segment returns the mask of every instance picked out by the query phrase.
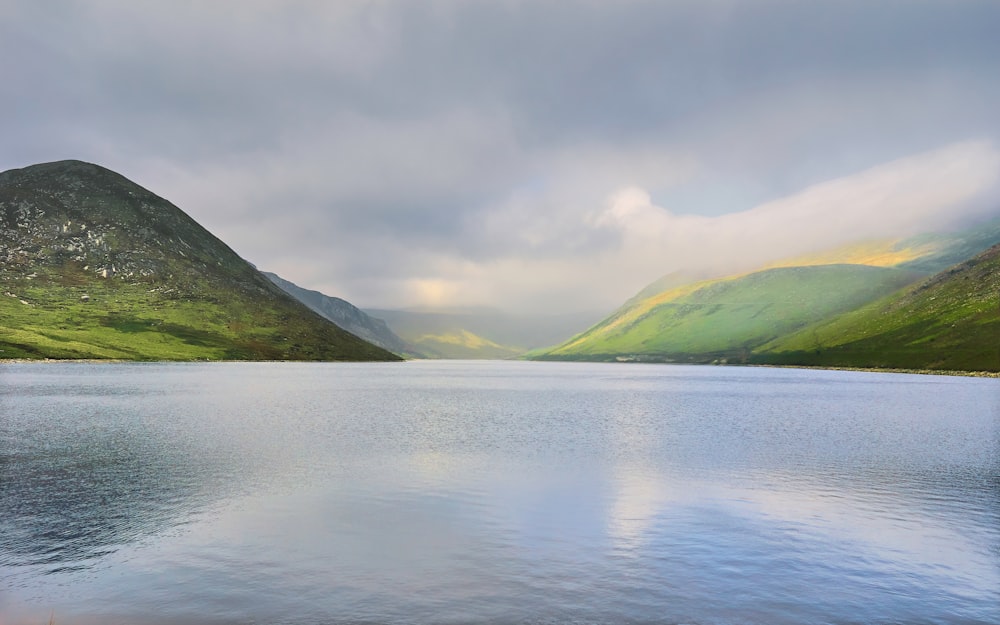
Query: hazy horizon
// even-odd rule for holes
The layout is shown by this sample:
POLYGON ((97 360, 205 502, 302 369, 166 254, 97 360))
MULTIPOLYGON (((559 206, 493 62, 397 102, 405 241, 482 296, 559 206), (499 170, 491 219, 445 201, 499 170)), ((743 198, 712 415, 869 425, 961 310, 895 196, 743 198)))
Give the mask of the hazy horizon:
POLYGON ((728 272, 865 238, 907 236, 1000 214, 1000 82, 994 75, 1000 59, 1000 4, 986 1, 911 3, 735 1, 412 2, 407 1, 148 3, 112 1, 34 3, 16 0, 0 6, 0 52, 13 61, 4 66, 1 170, 72 157, 111 168, 177 205, 260 269, 367 309, 490 307, 515 312, 611 311, 656 278, 675 270, 728 272))

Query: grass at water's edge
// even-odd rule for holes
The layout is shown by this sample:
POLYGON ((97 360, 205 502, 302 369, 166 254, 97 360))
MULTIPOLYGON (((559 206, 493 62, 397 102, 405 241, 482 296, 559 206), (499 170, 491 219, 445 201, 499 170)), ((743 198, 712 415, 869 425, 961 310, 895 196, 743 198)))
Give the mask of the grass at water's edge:
POLYGON ((852 371, 933 375, 991 378, 1000 378, 1000 371, 985 370, 939 369, 932 368, 852 365, 758 362, 741 362, 734 359, 728 363, 716 360, 698 359, 687 360, 663 358, 659 359, 643 358, 616 359, 609 355, 603 357, 590 359, 578 357, 574 358, 534 357, 524 360, 543 362, 599 362, 619 364, 664 364, 731 367, 751 367, 812 370, 852 371))
POLYGON ((166 287, 95 278, 81 279, 85 284, 61 284, 58 275, 40 275, 31 280, 10 281, 0 298, 0 358, 13 359, 156 361, 239 360, 358 361, 400 359, 395 356, 348 333, 284 295, 276 297, 269 293, 207 287, 182 294, 166 287))
POLYGON ((936 375, 987 378, 1000 378, 1000 372, 990 371, 972 371, 896 368, 856 367, 823 366, 805 365, 746 364, 748 365, 726 365, 730 366, 742 366, 767 368, 846 371, 905 374, 936 375))

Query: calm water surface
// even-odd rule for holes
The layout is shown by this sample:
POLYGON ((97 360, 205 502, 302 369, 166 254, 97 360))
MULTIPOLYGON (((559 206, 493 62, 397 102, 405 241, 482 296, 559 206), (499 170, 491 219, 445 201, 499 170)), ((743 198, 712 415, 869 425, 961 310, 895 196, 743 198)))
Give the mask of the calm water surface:
POLYGON ((66 624, 409 623, 1000 624, 1000 380, 822 371, 672 366, 491 362, 413 362, 388 364, 0 364, 0 624, 66 624))

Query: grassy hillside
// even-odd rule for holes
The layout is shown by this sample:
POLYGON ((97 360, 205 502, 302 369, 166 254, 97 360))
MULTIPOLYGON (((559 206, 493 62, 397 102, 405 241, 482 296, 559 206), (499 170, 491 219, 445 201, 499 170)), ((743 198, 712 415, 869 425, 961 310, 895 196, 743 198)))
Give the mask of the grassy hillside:
POLYGON ((804 326, 816 319, 848 311, 913 281, 915 275, 901 270, 860 265, 827 265, 820 266, 776 268, 732 278, 703 281, 674 288, 630 304, 590 330, 540 356, 546 359, 608 359, 637 357, 643 360, 673 360, 703 362, 719 359, 745 359, 753 348, 804 326))
POLYGON ((132 284, 119 280, 97 279, 69 272, 38 274, 30 281, 5 281, 0 299, 0 358, 109 359, 144 360, 383 360, 396 358, 291 303, 260 297, 244 297, 227 293, 199 296, 164 284, 150 283, 132 284))
POLYGON ((110 170, 77 161, 63 161, 0 173, 0 358, 81 358, 150 360, 235 359, 358 360, 395 360, 394 355, 338 328, 280 290, 237 254, 172 204, 110 170))
POLYGON ((902 292, 825 322, 813 325, 764 345, 752 361, 763 363, 831 366, 851 366, 983 371, 1000 371, 1000 246, 995 246, 973 259, 949 269, 902 292))
POLYGON ((554 348, 532 351, 529 358, 588 360, 626 360, 712 362, 747 362, 759 347, 813 324, 832 319, 893 293, 904 286, 968 258, 1000 241, 1000 218, 963 230, 901 238, 860 241, 837 248, 776 262, 751 273, 712 278, 680 273, 669 274, 646 287, 601 323, 554 348))

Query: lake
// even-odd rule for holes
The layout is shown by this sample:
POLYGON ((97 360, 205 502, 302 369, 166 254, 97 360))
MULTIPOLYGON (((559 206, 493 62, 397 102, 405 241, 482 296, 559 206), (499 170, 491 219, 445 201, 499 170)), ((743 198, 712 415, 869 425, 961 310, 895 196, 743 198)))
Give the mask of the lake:
POLYGON ((858 372, 671 365, 418 361, 401 363, 0 364, 0 624, 79 625, 122 623, 141 625, 550 623, 783 624, 995 624, 1000 622, 1000 380, 858 372))

